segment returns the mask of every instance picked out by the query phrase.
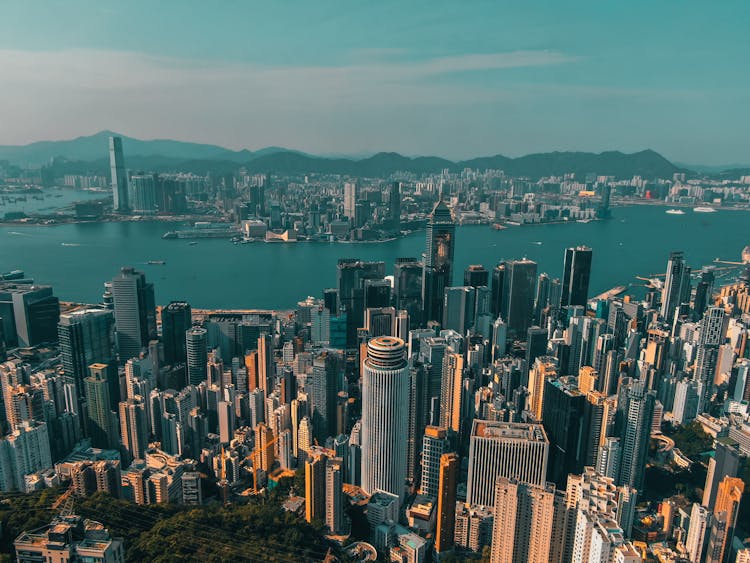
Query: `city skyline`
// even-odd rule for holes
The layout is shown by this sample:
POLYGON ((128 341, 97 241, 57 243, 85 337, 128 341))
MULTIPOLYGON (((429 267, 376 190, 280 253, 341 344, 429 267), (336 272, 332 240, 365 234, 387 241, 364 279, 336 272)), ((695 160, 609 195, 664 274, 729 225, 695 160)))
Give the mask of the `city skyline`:
POLYGON ((641 4, 643 10, 588 2, 565 7, 549 2, 533 2, 526 6, 482 3, 473 12, 445 3, 394 8, 394 4, 319 10, 296 3, 283 6, 252 4, 219 11, 194 5, 191 15, 165 7, 95 5, 80 3, 38 8, 11 2, 0 25, 0 60, 7 86, 0 95, 1 104, 17 110, 6 116, 0 144, 23 144, 34 141, 69 138, 109 128, 139 138, 172 138, 252 150, 277 145, 318 154, 368 154, 384 150, 413 155, 433 154, 455 159, 492 154, 519 155, 557 150, 634 152, 650 148, 677 162, 698 165, 749 164, 741 139, 748 124, 744 104, 749 89, 747 78, 732 71, 741 63, 746 44, 740 25, 749 8, 742 2, 729 2, 711 8, 695 3, 678 11, 667 5, 641 4), (37 118, 32 122, 22 117, 33 111, 37 118), (37 24, 32 28, 20 24, 31 19, 37 24), (87 21, 85 34, 77 22, 87 21))

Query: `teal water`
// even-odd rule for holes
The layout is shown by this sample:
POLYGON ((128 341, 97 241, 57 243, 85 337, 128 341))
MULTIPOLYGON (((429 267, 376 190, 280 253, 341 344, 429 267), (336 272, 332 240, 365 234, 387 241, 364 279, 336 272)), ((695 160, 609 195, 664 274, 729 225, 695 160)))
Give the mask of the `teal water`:
MULTIPOLYGON (((39 283, 52 284, 61 300, 99 302, 104 281, 111 278, 122 265, 132 265, 146 272, 147 278, 155 284, 157 303, 183 298, 198 308, 287 308, 308 295, 320 296, 322 289, 336 284, 336 261, 343 256, 386 261, 388 272, 398 256, 419 256, 424 249, 424 232, 390 242, 355 244, 311 243, 234 245, 227 240, 198 240, 194 246, 183 240, 163 240, 160 236, 175 224, 144 222, 68 224, 56 226, 0 227, 0 272, 20 268, 39 283), (146 265, 147 260, 166 259, 166 265, 146 265)), ((664 207, 636 206, 615 209, 611 221, 517 227, 497 232, 486 226, 463 226, 457 232, 455 285, 462 284, 462 271, 467 265, 480 263, 489 268, 502 259, 527 257, 539 262, 539 269, 557 277, 561 274, 564 247, 586 244, 594 249, 591 283, 591 295, 618 285, 639 284, 635 276, 663 272, 670 250, 683 250, 690 265, 696 269, 718 257, 737 261, 743 247, 750 243, 750 211, 721 211, 704 215, 687 210, 685 216, 666 215, 664 207)))
POLYGON ((12 199, 12 201, 0 197, 0 218, 4 217, 5 213, 21 211, 27 213, 51 213, 58 209, 68 206, 75 202, 106 198, 108 194, 99 192, 59 187, 61 188, 45 188, 41 194, 26 194, 4 193, 0 194, 12 199), (37 199, 33 196, 41 197, 43 199, 37 199))

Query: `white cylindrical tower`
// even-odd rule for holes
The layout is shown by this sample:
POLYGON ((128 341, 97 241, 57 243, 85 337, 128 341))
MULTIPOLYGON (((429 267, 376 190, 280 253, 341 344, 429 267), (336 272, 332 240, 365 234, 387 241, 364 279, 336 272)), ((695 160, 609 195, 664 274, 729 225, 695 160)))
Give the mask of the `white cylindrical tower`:
POLYGON ((367 347, 367 357, 362 364, 362 489, 370 495, 377 491, 383 491, 396 495, 403 501, 406 473, 406 463, 409 395, 409 376, 403 340, 395 337, 385 336, 369 340, 367 347))

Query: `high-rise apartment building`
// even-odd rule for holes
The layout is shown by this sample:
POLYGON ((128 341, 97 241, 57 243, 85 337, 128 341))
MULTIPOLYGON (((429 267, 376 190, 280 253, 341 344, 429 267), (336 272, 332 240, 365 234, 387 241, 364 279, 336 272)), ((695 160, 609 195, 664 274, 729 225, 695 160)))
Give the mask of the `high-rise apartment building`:
POLYGON ((555 512, 556 507, 554 486, 549 484, 542 487, 530 485, 500 476, 496 481, 495 492, 493 537, 490 563, 549 563, 555 525, 563 520, 556 517, 555 512))

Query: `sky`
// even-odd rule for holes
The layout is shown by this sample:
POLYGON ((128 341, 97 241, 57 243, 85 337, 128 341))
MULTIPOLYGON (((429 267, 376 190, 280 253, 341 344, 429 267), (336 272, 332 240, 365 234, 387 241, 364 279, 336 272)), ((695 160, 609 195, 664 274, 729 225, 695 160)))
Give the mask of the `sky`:
POLYGON ((3 0, 0 9, 0 145, 85 136, 106 129, 141 139, 166 138, 216 144, 235 149, 281 146, 319 154, 365 154, 385 150, 411 155, 437 155, 455 159, 497 154, 512 156, 556 150, 655 150, 675 161, 694 165, 750 164, 750 32, 750 3, 745 0, 700 1, 676 0, 379 1, 160 1, 3 0))

